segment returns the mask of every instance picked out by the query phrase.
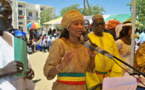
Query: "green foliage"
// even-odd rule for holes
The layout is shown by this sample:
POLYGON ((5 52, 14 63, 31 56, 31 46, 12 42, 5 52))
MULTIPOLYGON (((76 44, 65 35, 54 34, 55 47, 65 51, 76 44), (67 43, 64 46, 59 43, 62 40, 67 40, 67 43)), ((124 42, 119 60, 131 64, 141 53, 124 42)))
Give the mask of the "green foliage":
POLYGON ((61 26, 61 24, 56 24, 56 28, 63 29, 61 26))
MULTIPOLYGON (((105 13, 107 11, 105 11, 103 6, 99 7, 99 5, 97 3, 94 7, 91 3, 90 8, 90 9, 92 13, 92 15, 100 14, 103 15, 103 11, 105 13)), ((85 12, 86 17, 87 16, 91 15, 88 7, 87 9, 86 7, 85 12)), ((81 8, 81 12, 84 16, 84 8, 81 8)))
MULTIPOLYGON (((145 0, 136 0, 136 16, 138 16, 138 20, 143 24, 143 28, 145 29, 145 0)), ((132 2, 127 4, 129 7, 130 5, 130 10, 132 13, 133 9, 133 0, 130 1, 132 2)))
MULTIPOLYGON (((62 16, 66 13, 65 12, 76 9, 79 10, 84 16, 84 8, 79 8, 80 5, 79 4, 75 4, 73 5, 72 5, 68 7, 63 8, 60 13, 61 13, 61 17, 62 16)), ((92 15, 101 14, 103 14, 104 11, 104 13, 107 11, 105 11, 103 6, 99 7, 99 6, 97 3, 94 7, 91 3, 90 7, 91 13, 92 11, 92 15)), ((86 16, 91 15, 89 9, 89 8, 86 7, 85 10, 85 14, 86 16)))
POLYGON ((43 10, 40 14, 40 25, 41 25, 45 22, 49 21, 53 18, 52 13, 52 9, 47 9, 43 10))
POLYGON ((68 7, 63 8, 60 12, 61 16, 64 16, 65 12, 76 9, 79 10, 79 4, 75 4, 73 5, 72 5, 68 7))

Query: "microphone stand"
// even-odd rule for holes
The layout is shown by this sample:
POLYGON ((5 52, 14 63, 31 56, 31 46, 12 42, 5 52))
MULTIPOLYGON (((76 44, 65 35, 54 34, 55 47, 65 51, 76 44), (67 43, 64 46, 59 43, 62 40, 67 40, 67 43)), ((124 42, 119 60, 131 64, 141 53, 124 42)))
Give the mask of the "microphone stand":
POLYGON ((93 90, 94 90, 101 86, 102 86, 103 83, 100 83, 96 85, 92 88, 90 89, 93 90))
POLYGON ((96 51, 101 54, 106 56, 111 59, 115 58, 117 60, 129 67, 134 70, 138 73, 144 76, 145 78, 145 74, 141 72, 127 63, 123 61, 115 56, 114 56, 108 52, 104 50, 102 50, 96 49, 97 45, 93 44, 90 39, 86 36, 84 37, 88 39, 86 40, 89 40, 90 44, 89 45, 85 44, 83 43, 85 42, 80 42, 80 43, 85 45, 85 47, 89 48, 96 51))
MULTIPOLYGON (((100 53, 110 58, 111 59, 115 58, 117 60, 129 67, 136 71, 137 72, 145 77, 145 74, 141 72, 127 63, 118 58, 117 57, 110 54, 106 55, 102 53, 100 53)), ((100 83, 96 85, 90 90, 94 90, 102 85, 102 83, 100 83)))
MULTIPOLYGON (((93 43, 91 41, 87 35, 83 35, 86 40, 85 41, 89 40, 92 46, 89 45, 89 48, 88 45, 86 47, 96 51, 101 54, 106 56, 111 59, 115 58, 117 60, 129 67, 134 70, 138 73, 144 76, 145 78, 145 74, 141 72, 132 66, 125 62, 115 56, 114 56, 106 51, 103 51, 103 52, 96 49, 97 45, 96 45, 93 43)), ((96 85, 90 90, 94 90, 103 84, 101 83, 100 83, 96 85)), ((84 42, 81 42, 81 44, 84 44, 84 42)))
POLYGON ((97 47, 92 45, 88 47, 96 51, 101 54, 106 56, 111 59, 115 58, 117 60, 129 67, 134 70, 138 73, 144 76, 145 78, 145 74, 141 72, 132 66, 125 62, 115 56, 104 50, 100 50, 96 48, 97 47))
POLYGON ((111 59, 115 58, 117 60, 121 62, 127 66, 134 70, 138 73, 144 76, 145 78, 145 74, 135 68, 127 63, 121 60, 115 56, 111 56, 113 57, 111 59))

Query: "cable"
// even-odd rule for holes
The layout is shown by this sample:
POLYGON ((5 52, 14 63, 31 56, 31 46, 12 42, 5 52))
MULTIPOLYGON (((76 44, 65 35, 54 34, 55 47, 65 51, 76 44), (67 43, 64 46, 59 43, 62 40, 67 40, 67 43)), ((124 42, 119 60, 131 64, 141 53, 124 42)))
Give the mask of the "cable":
MULTIPOLYGON (((131 73, 118 64, 116 60, 113 59, 115 62, 116 63, 124 70, 128 73, 129 73, 130 76, 131 74, 131 73)), ((140 80, 134 76, 132 74, 132 76, 138 80, 145 86, 145 84, 140 80)), ((140 76, 139 75, 139 77, 140 77, 140 76)))

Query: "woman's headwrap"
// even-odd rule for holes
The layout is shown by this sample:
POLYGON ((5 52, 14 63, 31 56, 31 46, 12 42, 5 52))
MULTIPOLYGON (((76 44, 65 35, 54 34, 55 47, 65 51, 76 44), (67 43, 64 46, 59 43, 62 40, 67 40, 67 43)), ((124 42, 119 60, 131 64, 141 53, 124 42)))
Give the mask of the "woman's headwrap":
POLYGON ((71 10, 69 11, 68 11, 65 13, 61 22, 61 26, 65 29, 67 29, 73 21, 80 20, 82 20, 84 24, 84 19, 82 14, 77 10, 71 10))
POLYGON ((120 23, 122 24, 117 25, 115 29, 117 39, 120 35, 120 33, 122 29, 122 25, 124 24, 120 23))
POLYGON ((117 25, 115 29, 117 39, 120 35, 121 30, 122 32, 122 27, 125 26, 132 26, 132 23, 124 23, 126 24, 120 23, 122 24, 117 25))
POLYGON ((118 20, 114 19, 112 20, 107 20, 105 26, 106 31, 107 30, 111 29, 115 29, 118 24, 121 24, 118 20))

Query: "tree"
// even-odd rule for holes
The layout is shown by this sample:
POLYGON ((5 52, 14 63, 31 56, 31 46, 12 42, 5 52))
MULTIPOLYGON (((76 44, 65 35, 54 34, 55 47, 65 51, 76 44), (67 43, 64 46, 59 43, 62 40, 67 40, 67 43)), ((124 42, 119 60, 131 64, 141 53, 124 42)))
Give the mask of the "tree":
MULTIPOLYGON (((143 24, 144 27, 143 27, 145 30, 145 0, 136 0, 136 16, 137 16, 139 21, 143 24)), ((133 0, 130 1, 132 2, 127 4, 129 7, 130 5, 130 10, 132 13, 133 9, 133 0)))
MULTIPOLYGON (((97 3, 94 7, 91 3, 90 8, 90 9, 92 13, 92 15, 100 14, 103 15, 103 11, 105 13, 107 12, 105 11, 103 6, 99 7, 99 5, 97 3)), ((89 8, 86 8, 85 13, 86 16, 90 15, 89 8)), ((84 15, 84 9, 82 7, 80 10, 83 15, 84 15)))
MULTIPOLYGON (((83 8, 79 8, 80 5, 79 4, 75 4, 73 5, 72 5, 68 7, 63 8, 60 13, 61 13, 61 17, 62 16, 66 13, 65 12, 75 9, 79 10, 84 16, 84 9, 83 8)), ((102 7, 97 6, 99 5, 97 4, 94 6, 91 4, 90 8, 92 13, 92 15, 101 14, 103 14, 103 11, 105 14, 106 10, 105 12, 104 7, 100 6, 102 7)), ((89 10, 89 8, 86 8, 85 11, 85 15, 90 15, 89 10)))
POLYGON ((40 14, 40 24, 41 26, 44 22, 51 21, 49 20, 53 19, 52 9, 47 9, 43 10, 40 14))
POLYGON ((64 16, 65 12, 76 9, 79 10, 79 4, 75 4, 64 8, 60 11, 61 16, 64 16))

